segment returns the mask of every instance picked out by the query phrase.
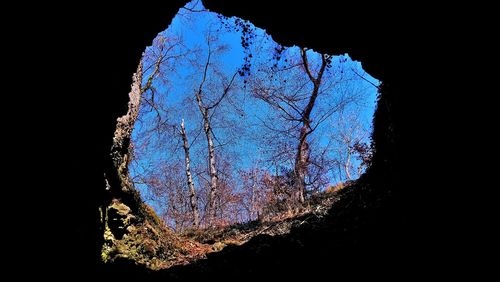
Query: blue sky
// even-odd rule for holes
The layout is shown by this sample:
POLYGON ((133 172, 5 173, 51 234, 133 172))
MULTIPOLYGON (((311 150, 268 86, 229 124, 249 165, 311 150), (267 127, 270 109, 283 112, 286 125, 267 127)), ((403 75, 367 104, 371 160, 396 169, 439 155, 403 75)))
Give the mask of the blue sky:
MULTIPOLYGON (((266 166, 266 150, 260 144, 260 138, 267 138, 261 122, 265 118, 278 125, 272 118, 274 114, 272 109, 251 96, 247 89, 239 87, 231 96, 235 105, 228 103, 222 106, 227 111, 214 114, 214 132, 218 140, 224 144, 226 139, 230 144, 220 147, 220 159, 232 157, 234 174, 241 169, 248 169, 259 159, 259 165, 266 166), (229 129, 217 125, 229 124, 229 129)), ((191 156, 194 169, 203 168, 206 164, 204 157, 206 146, 204 136, 199 134, 201 124, 197 109, 192 101, 194 91, 200 80, 199 70, 184 60, 172 64, 172 73, 165 69, 167 83, 154 82, 158 90, 159 100, 168 110, 164 117, 170 125, 180 124, 181 119, 185 119, 189 138, 192 143, 191 156)), ((182 38, 184 49, 198 50, 198 63, 202 64, 207 52, 205 33, 211 29, 211 34, 217 35, 217 44, 227 44, 228 50, 219 56, 218 64, 223 75, 230 76, 242 65, 245 54, 240 42, 241 32, 225 28, 215 13, 207 12, 191 12, 181 10, 167 30, 161 33, 165 37, 173 36, 182 38)), ((148 169, 155 170, 161 162, 183 161, 183 151, 179 149, 179 140, 170 136, 142 147, 137 158, 130 169, 132 179, 139 174, 147 173, 148 169)), ((362 79, 354 79, 352 85, 362 93, 362 101, 354 106, 359 111, 361 124, 370 132, 372 119, 376 104, 377 88, 362 79)), ((352 77, 357 78, 352 72, 352 69, 377 86, 378 81, 363 71, 360 62, 354 62, 347 54, 343 56, 335 56, 332 61, 332 73, 341 68, 352 77)), ((143 138, 154 119, 154 113, 141 110, 139 117, 140 121, 134 129, 132 139, 135 144, 144 144, 143 138)), ((277 45, 261 28, 254 30, 255 38, 250 50, 263 50, 272 49, 277 45)), ((313 138, 321 148, 325 146, 331 141, 330 135, 335 133, 331 120, 324 123, 319 127, 313 138)), ((258 72, 258 66, 272 61, 270 53, 263 52, 261 57, 254 54, 252 72, 258 72)), ((136 184, 146 201, 161 213, 161 207, 156 203, 148 199, 148 188, 142 184, 136 184)), ((291 58, 300 51, 297 46, 285 50, 283 58, 291 58)), ((324 100, 318 99, 318 107, 326 105, 337 88, 333 88, 330 95, 324 95, 324 100)), ((320 56, 311 50, 308 54, 312 63, 320 56)), ((242 87, 244 78, 237 76, 237 84, 242 87)), ((195 178, 196 186, 200 187, 200 179, 195 178)), ((202 6, 197 6, 196 9, 202 9, 202 6)), ((331 182, 335 182, 333 174, 331 182)), ((227 20, 230 24, 234 19, 227 20)), ((282 59, 279 64, 285 64, 282 59)))

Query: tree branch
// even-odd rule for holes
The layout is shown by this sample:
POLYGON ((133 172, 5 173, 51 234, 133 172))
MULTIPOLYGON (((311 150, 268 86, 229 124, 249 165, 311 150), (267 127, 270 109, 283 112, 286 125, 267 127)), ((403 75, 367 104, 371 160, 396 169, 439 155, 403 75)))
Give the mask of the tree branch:
POLYGON ((219 97, 218 101, 217 101, 212 105, 205 108, 208 110, 210 110, 218 106, 221 102, 227 95, 232 85, 237 74, 237 72, 235 72, 232 77, 230 81, 226 87, 225 86, 223 94, 219 97))
POLYGON ((313 84, 316 84, 316 80, 311 73, 309 67, 308 61, 307 54, 306 55, 307 50, 306 48, 302 48, 301 50, 301 54, 303 65, 305 69, 306 73, 308 76, 311 82, 313 82, 313 84))
POLYGON ((362 79, 364 80, 379 90, 380 90, 380 87, 376 85, 362 76, 363 75, 358 74, 354 69, 355 68, 351 68, 352 71, 362 79))

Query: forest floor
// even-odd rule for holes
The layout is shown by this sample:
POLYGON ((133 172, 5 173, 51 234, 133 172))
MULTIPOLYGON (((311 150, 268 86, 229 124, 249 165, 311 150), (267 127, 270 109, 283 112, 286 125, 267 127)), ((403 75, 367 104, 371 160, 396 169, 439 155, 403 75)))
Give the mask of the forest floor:
POLYGON ((182 234, 177 234, 177 244, 182 250, 175 259, 161 265, 159 268, 169 268, 176 265, 185 265, 198 260, 206 258, 208 254, 220 251, 228 246, 238 246, 247 242, 255 236, 263 234, 271 236, 282 235, 289 233, 294 228, 308 223, 317 221, 326 215, 330 209, 341 197, 342 193, 334 192, 320 192, 310 197, 300 211, 292 212, 285 212, 281 213, 265 220, 257 220, 244 223, 234 224, 226 227, 194 230, 189 231, 182 234))

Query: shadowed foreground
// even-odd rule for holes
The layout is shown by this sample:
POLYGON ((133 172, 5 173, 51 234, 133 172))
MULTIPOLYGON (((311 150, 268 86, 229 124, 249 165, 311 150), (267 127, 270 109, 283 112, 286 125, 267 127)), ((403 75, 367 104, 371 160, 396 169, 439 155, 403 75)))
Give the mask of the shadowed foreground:
POLYGON ((113 163, 109 155, 117 118, 126 113, 132 73, 136 70, 141 53, 159 31, 164 30, 183 2, 164 3, 152 8, 150 13, 137 13, 138 7, 132 7, 119 13, 113 10, 102 11, 94 7, 86 8, 90 12, 99 10, 101 15, 90 20, 87 16, 66 20, 68 25, 85 23, 78 40, 67 39, 82 55, 70 63, 76 71, 60 80, 67 106, 59 117, 68 116, 76 130, 66 130, 63 141, 65 152, 71 152, 69 165, 59 164, 58 182, 65 184, 58 193, 65 198, 53 205, 54 213, 44 224, 63 225, 64 236, 57 236, 49 246, 63 246, 61 252, 57 252, 57 260, 51 261, 51 267, 68 271, 74 276, 92 275, 100 279, 161 278, 179 279, 194 278, 265 278, 271 275, 278 278, 295 278, 302 275, 307 277, 328 275, 333 278, 341 275, 373 277, 394 275, 401 270, 410 275, 436 268, 438 258, 430 255, 424 260, 417 257, 422 254, 429 254, 440 241, 431 237, 435 230, 422 221, 415 219, 417 214, 430 214, 420 200, 421 191, 415 181, 423 165, 417 162, 428 154, 409 140, 428 135, 427 128, 412 120, 421 113, 414 104, 426 98, 415 83, 415 65, 425 57, 420 52, 410 52, 410 48, 419 49, 418 36, 410 26, 417 20, 413 16, 389 14, 384 6, 361 7, 357 4, 337 4, 335 10, 323 9, 323 1, 308 1, 306 5, 291 6, 284 12, 287 1, 278 1, 281 5, 271 6, 263 1, 252 1, 245 4, 232 1, 205 1, 205 7, 228 16, 236 15, 266 29, 276 41, 286 45, 297 44, 330 54, 348 53, 354 60, 362 61, 365 71, 383 82, 374 122, 373 142, 376 149, 372 166, 364 177, 337 202, 326 216, 297 226, 290 234, 279 236, 258 235, 242 246, 227 246, 222 252, 209 254, 207 259, 157 272, 152 272, 124 261, 103 265, 99 263, 104 232, 97 207, 110 200, 106 194, 103 172, 112 170, 113 163), (331 27, 335 22, 342 26, 333 36, 331 27), (351 20, 354 12, 359 18, 355 21, 351 20), (67 95, 67 89, 72 89, 72 95, 67 95), (95 99, 96 103, 86 103, 90 99, 95 99), (94 80, 89 83, 89 72, 94 80), (415 44, 408 44, 410 37, 415 44), (399 31, 406 26, 404 34, 399 31))

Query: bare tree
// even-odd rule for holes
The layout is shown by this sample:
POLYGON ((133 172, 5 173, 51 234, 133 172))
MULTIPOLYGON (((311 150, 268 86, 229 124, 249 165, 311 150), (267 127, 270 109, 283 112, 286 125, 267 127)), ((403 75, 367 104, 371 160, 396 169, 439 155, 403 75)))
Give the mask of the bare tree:
MULTIPOLYGON (((125 121, 126 126, 145 125, 137 131, 137 156, 143 158, 136 163, 135 180, 150 188, 164 213, 166 222, 177 230, 224 225, 244 220, 260 218, 265 214, 272 216, 294 211, 301 207, 307 195, 319 191, 335 177, 332 167, 342 170, 334 173, 349 179, 355 178, 357 161, 353 157, 361 154, 363 139, 344 129, 355 125, 349 120, 335 120, 358 98, 349 85, 341 86, 351 77, 345 77, 341 64, 331 67, 332 56, 312 52, 305 48, 290 48, 285 51, 285 60, 269 61, 270 52, 258 57, 255 61, 259 68, 254 71, 232 71, 234 62, 223 56, 228 47, 216 40, 224 37, 208 28, 206 41, 197 46, 183 46, 192 42, 161 35, 145 54, 140 71, 139 100, 134 95, 133 122, 125 121), (246 156, 239 162, 239 157, 252 151, 253 146, 263 154, 258 164, 248 168, 246 156), (245 76, 245 87, 241 87, 237 74, 245 76), (258 99, 247 99, 239 94, 249 93, 258 99), (251 140, 250 148, 242 148, 247 140, 251 140), (180 79, 172 79, 175 72, 180 79), (140 116, 136 113, 139 107, 142 111, 140 116)), ((204 16, 201 3, 183 9, 186 14, 204 16)))
POLYGON ((191 172, 190 163, 191 163, 190 158, 189 148, 189 144, 184 124, 184 119, 182 119, 180 132, 183 140, 183 146, 185 154, 185 169, 188 187, 189 187, 189 195, 191 208, 193 216, 193 227, 198 228, 200 223, 199 214, 194 183, 191 172))
POLYGON ((320 88, 325 84, 323 80, 326 68, 332 58, 328 55, 320 55, 320 59, 319 66, 313 66, 309 61, 306 48, 300 49, 300 59, 281 69, 273 71, 268 77, 281 76, 277 84, 272 82, 270 84, 263 81, 266 79, 254 80, 253 95, 265 102, 279 113, 279 117, 287 124, 285 129, 281 128, 273 128, 284 135, 290 135, 295 136, 297 144, 295 150, 293 169, 293 177, 295 189, 293 197, 298 203, 303 203, 306 189, 306 177, 310 163, 310 154, 311 150, 308 138, 316 129, 322 123, 336 111, 344 105, 347 101, 341 101, 336 105, 318 114, 313 118, 312 114, 316 104, 319 95, 329 90, 320 88), (288 83, 293 85, 287 88, 287 77, 291 77, 293 81, 288 83), (308 83, 312 84, 312 88, 307 86, 308 83), (295 70, 292 76, 289 74, 295 70))
MULTIPOLYGON (((146 50, 140 64, 140 74, 144 76, 139 81, 140 94, 133 100, 137 104, 130 108, 135 110, 135 118, 141 128, 137 133, 139 137, 135 139, 134 148, 134 161, 130 169, 134 171, 133 183, 146 186, 149 194, 154 197, 155 205, 161 208, 165 215, 166 222, 173 220, 172 226, 177 229, 183 229, 188 222, 198 228, 200 220, 193 180, 186 185, 180 185, 186 181, 180 181, 179 175, 174 175, 174 171, 182 172, 178 167, 181 163, 175 158, 170 157, 167 164, 165 160, 158 162, 152 161, 144 157, 149 155, 148 149, 154 146, 156 150, 166 156, 177 150, 176 146, 170 146, 173 144, 162 144, 162 140, 174 140, 183 134, 170 122, 171 110, 165 100, 169 88, 176 72, 174 66, 178 66, 190 51, 183 47, 182 38, 164 33, 155 38, 153 45, 146 50), (189 208, 184 207, 189 201, 189 208), (141 110, 141 116, 137 113, 141 110)), ((185 163, 188 171, 190 163, 185 163)), ((186 156, 189 162, 189 151, 186 156)), ((187 139, 185 130, 184 134, 187 139)))
POLYGON ((300 115, 300 122, 303 124, 300 130, 299 141, 295 161, 294 174, 297 187, 296 198, 300 203, 304 203, 305 183, 305 178, 309 162, 309 151, 310 149, 307 140, 308 135, 314 131, 311 120, 311 114, 318 96, 320 87, 329 56, 325 54, 321 55, 321 66, 316 76, 311 73, 305 47, 301 51, 302 62, 306 73, 313 85, 313 89, 306 106, 302 111, 300 115))
POLYGON ((193 225, 192 211, 190 205, 189 199, 189 194, 186 188, 185 180, 182 174, 183 169, 181 161, 176 161, 174 162, 162 162, 162 164, 146 178, 147 184, 150 188, 151 194, 159 201, 155 201, 156 205, 160 206, 165 223, 177 231, 181 231, 188 227, 193 225))
POLYGON ((219 176, 218 181, 218 189, 215 198, 215 202, 216 216, 215 221, 212 222, 212 226, 221 226, 240 221, 242 220, 244 211, 242 207, 242 203, 243 197, 242 193, 238 192, 236 188, 237 186, 232 172, 233 168, 231 159, 224 159, 220 158, 218 164, 218 172, 219 176))
MULTIPOLYGON (((139 100, 137 106, 137 124, 134 121, 135 133, 140 135, 134 141, 133 145, 134 147, 133 153, 136 160, 140 156, 145 154, 145 150, 154 143, 159 143, 158 141, 172 136, 174 132, 167 134, 172 127, 169 123, 168 115, 170 111, 165 102, 167 94, 175 73, 173 66, 178 64, 187 55, 189 51, 183 51, 181 38, 164 34, 160 34, 153 42, 152 46, 147 48, 141 61, 142 68, 141 69, 140 94, 139 100)), ((136 174, 136 178, 141 178, 138 168, 142 164, 134 163, 133 168, 136 174)), ((159 151, 164 148, 158 148, 159 151)), ((140 160, 144 161, 144 157, 140 160)))
MULTIPOLYGON (((212 50, 211 44, 213 40, 209 34, 207 37, 208 53, 203 70, 201 81, 198 88, 195 92, 195 96, 199 111, 201 115, 203 124, 203 131, 206 137, 208 152, 208 170, 210 178, 210 188, 208 198, 208 206, 207 210, 208 216, 207 218, 210 225, 210 220, 216 217, 216 211, 215 204, 218 182, 218 178, 213 130, 211 123, 213 113, 216 109, 227 96, 230 91, 236 76, 237 72, 234 73, 231 78, 222 85, 223 88, 211 87, 209 94, 205 86, 206 83, 209 78, 209 68, 214 67, 211 61, 212 57, 218 50, 212 50), (206 99, 208 95, 212 95, 215 99, 212 98, 212 102, 207 102, 206 99)), ((222 75, 222 71, 217 73, 222 75)))
POLYGON ((166 97, 165 89, 169 89, 170 83, 175 74, 175 68, 172 67, 178 63, 190 52, 183 47, 182 38, 177 36, 160 34, 154 41, 152 46, 147 49, 142 60, 145 67, 143 73, 148 74, 147 79, 143 81, 142 87, 143 95, 142 94, 143 105, 142 110, 145 112, 155 112, 155 119, 153 129, 160 131, 164 130, 168 126, 166 118, 168 110, 162 100, 166 97), (158 93, 160 85, 163 93, 158 93))
POLYGON ((353 156, 362 148, 360 146, 368 136, 368 131, 363 127, 359 117, 359 109, 354 108, 347 111, 340 112, 333 125, 335 129, 331 136, 331 137, 335 142, 337 154, 337 162, 339 169, 343 170, 346 180, 350 180, 354 179, 353 171, 359 177, 361 164, 357 165, 359 169, 355 169, 355 165, 353 162, 353 156))
POLYGON ((254 220, 259 218, 262 213, 263 206, 270 200, 269 196, 266 192, 267 187, 263 185, 263 177, 264 173, 258 166, 258 162, 256 162, 253 167, 249 169, 240 171, 239 176, 242 182, 243 198, 243 205, 247 213, 246 218, 249 220, 254 220))

